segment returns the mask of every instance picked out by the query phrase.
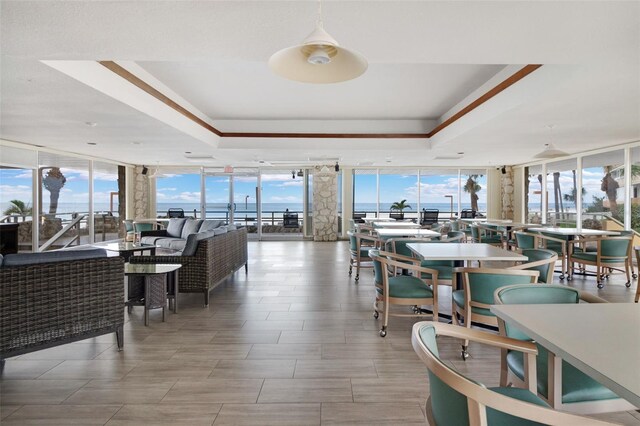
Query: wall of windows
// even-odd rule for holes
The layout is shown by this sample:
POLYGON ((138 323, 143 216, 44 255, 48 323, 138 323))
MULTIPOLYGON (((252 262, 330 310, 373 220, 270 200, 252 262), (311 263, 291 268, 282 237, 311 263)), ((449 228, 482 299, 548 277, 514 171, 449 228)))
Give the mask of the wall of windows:
POLYGON ((418 218, 419 212, 423 209, 439 209, 441 219, 447 219, 455 216, 462 209, 474 209, 481 214, 485 214, 487 210, 487 169, 460 170, 456 169, 422 169, 418 170, 404 169, 354 169, 353 174, 353 213, 367 213, 368 216, 389 217, 392 205, 403 201, 412 207, 403 209, 406 218, 418 218))
POLYGON ((640 147, 637 142, 623 147, 597 151, 562 160, 527 166, 520 169, 525 182, 525 191, 520 204, 516 206, 516 217, 536 224, 538 217, 542 217, 544 223, 569 227, 580 226, 591 229, 608 229, 612 230, 629 229, 640 231, 640 147), (546 174, 546 179, 538 180, 541 175, 546 174))
POLYGON ((0 148, 0 223, 18 223, 18 251, 45 251, 117 239, 121 225, 120 200, 124 200, 124 192, 120 195, 118 180, 118 165, 105 162, 93 161, 86 158, 47 151, 25 149, 4 141, 0 148))

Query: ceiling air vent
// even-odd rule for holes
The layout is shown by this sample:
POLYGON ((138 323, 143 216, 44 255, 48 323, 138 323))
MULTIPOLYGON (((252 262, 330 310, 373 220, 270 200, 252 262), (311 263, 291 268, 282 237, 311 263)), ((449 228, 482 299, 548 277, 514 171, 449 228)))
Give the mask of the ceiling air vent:
POLYGON ((462 159, 463 157, 463 155, 445 155, 441 156, 437 156, 433 159, 436 160, 453 160, 462 159))
POLYGON ((206 161, 215 160, 215 156, 214 158, 211 154, 185 154, 185 158, 186 158, 193 161, 206 161))

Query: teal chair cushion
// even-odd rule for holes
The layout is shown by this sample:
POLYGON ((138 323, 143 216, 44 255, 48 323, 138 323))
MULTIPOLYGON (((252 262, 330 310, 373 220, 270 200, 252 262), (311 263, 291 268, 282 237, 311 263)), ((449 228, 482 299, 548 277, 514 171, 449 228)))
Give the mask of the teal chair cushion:
MULTIPOLYGON (((452 293, 452 297, 455 304, 461 308, 465 308, 465 303, 464 290, 457 290, 452 293)), ((491 316, 495 316, 489 309, 474 307, 472 307, 472 312, 480 315, 491 316)))
MULTIPOLYGON (((389 296, 396 298, 433 298, 433 291, 425 285, 424 281, 416 277, 408 276, 397 276, 395 277, 389 277, 388 281, 389 283, 389 296)), ((383 294, 383 290, 377 287, 376 289, 378 293, 383 294)))
MULTIPOLYGON (((604 400, 618 398, 616 394, 567 362, 563 361, 562 366, 562 403, 569 403, 604 400)), ((538 392, 545 397, 548 395, 548 353, 546 349, 537 344, 539 353, 536 359, 537 370, 538 392)), ((514 351, 510 351, 507 355, 507 364, 510 370, 518 377, 522 380, 524 379, 524 358, 522 353, 514 351)))
MULTIPOLYGON (((447 280, 451 280, 453 276, 453 266, 450 264, 440 265, 442 264, 432 264, 439 261, 424 261, 420 263, 422 267, 433 269, 438 271, 438 279, 447 280)), ((431 279, 431 274, 423 273, 421 278, 427 279, 431 279)), ((446 263, 446 260, 441 262, 446 263)))
POLYGON ((492 244, 495 243, 502 243, 502 239, 499 237, 494 237, 491 236, 487 237, 482 237, 481 240, 482 243, 492 244))
POLYGON ((524 235, 517 233, 515 234, 516 238, 517 246, 521 249, 530 249, 535 248, 535 237, 530 235, 524 235))
MULTIPOLYGON (((582 260, 584 260, 595 263, 597 260, 597 253, 591 252, 580 252, 578 253, 573 253, 572 258, 582 260)), ((625 263, 626 258, 622 257, 620 258, 611 258, 601 259, 601 263, 604 264, 610 263, 612 264, 625 263)))
POLYGON ((369 251, 372 249, 369 247, 361 247, 360 250, 360 255, 361 259, 368 258, 369 256, 369 251))
POLYGON ((379 250, 375 249, 370 249, 368 252, 368 256, 372 259, 374 274, 374 281, 376 285, 383 285, 383 270, 382 263, 374 258, 374 256, 379 256, 379 250))
MULTIPOLYGON (((521 251, 523 255, 527 256, 529 262, 533 262, 550 259, 553 257, 554 253, 540 249, 525 249, 521 251)), ((549 271, 549 269, 554 267, 554 264, 548 264, 526 268, 524 269, 529 270, 534 270, 539 272, 538 282, 543 283, 548 283, 546 281, 549 271)))
POLYGON ((135 223, 134 226, 135 231, 137 232, 150 231, 155 229, 155 224, 151 223, 135 223))

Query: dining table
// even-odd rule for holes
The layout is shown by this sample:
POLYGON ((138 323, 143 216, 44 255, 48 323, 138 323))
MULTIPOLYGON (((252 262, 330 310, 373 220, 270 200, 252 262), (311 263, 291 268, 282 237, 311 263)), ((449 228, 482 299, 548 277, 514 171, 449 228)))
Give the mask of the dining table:
POLYGON ((414 222, 398 221, 377 221, 372 222, 373 228, 419 228, 422 226, 414 222))
POLYGON ((394 227, 390 228, 382 228, 374 230, 381 239, 404 237, 436 238, 442 236, 439 232, 426 229, 415 228, 399 228, 394 227))
POLYGON ((640 305, 633 303, 582 303, 578 304, 493 305, 490 309, 496 316, 518 328, 556 356, 561 358, 610 389, 636 407, 640 407, 640 305))

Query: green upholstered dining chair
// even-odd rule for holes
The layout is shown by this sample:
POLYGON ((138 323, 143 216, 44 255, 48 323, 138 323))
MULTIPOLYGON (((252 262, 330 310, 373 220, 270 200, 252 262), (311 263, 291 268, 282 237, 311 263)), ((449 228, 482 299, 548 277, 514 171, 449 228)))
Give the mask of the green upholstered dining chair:
POLYGON ((569 236, 564 236, 555 234, 545 233, 542 227, 540 230, 530 230, 531 233, 538 234, 539 248, 544 248, 556 252, 561 263, 561 269, 559 277, 560 280, 564 280, 565 276, 567 273, 567 263, 569 252, 569 245, 570 241, 569 236))
POLYGON ((538 249, 532 248, 530 249, 519 249, 518 251, 524 255, 527 256, 528 260, 518 265, 508 268, 515 270, 536 270, 540 273, 538 280, 539 283, 551 284, 553 280, 554 267, 558 259, 557 253, 546 249, 538 249))
POLYGON ((374 317, 378 318, 381 312, 384 320, 379 333, 382 338, 387 335, 389 316, 406 317, 423 317, 428 316, 437 321, 438 315, 437 288, 438 271, 421 267, 419 259, 412 259, 413 263, 405 263, 409 258, 389 252, 379 251, 371 253, 374 265, 374 273, 381 273, 382 284, 376 283, 376 295, 374 305, 374 317), (391 312, 391 305, 398 305, 412 308, 411 313, 391 312), (401 268, 410 271, 411 275, 396 275, 389 272, 401 268), (432 277, 431 284, 419 277, 427 272, 432 277), (432 312, 426 312, 418 308, 423 305, 431 305, 432 312))
POLYGON ((517 249, 532 249, 539 248, 539 242, 538 240, 539 234, 529 232, 525 231, 515 231, 514 234, 517 249))
MULTIPOLYGON (((453 290, 452 295, 452 318, 454 324, 459 325, 462 317, 465 328, 470 328, 473 322, 497 327, 498 323, 496 316, 490 311, 490 307, 493 303, 495 290, 501 287, 513 284, 529 284, 538 282, 539 271, 505 269, 489 268, 455 268, 454 272, 462 273, 462 290, 453 290)), ((462 358, 466 359, 468 355, 468 341, 465 340, 462 346, 462 358)))
POLYGON ((135 232, 134 227, 133 220, 123 220, 123 224, 126 232, 125 241, 130 242, 134 241, 135 237, 135 232))
POLYGON ((447 234, 442 236, 439 240, 443 242, 462 243, 466 239, 466 235, 464 232, 460 231, 452 231, 454 230, 447 232, 447 234))
POLYGON ((536 393, 536 375, 532 374, 528 389, 501 386, 489 388, 453 369, 449 363, 441 359, 438 347, 438 341, 442 342, 442 338, 452 337, 469 340, 485 345, 519 353, 523 358, 527 357, 531 365, 535 365, 537 349, 533 343, 505 337, 481 331, 466 329, 447 324, 424 321, 414 324, 412 332, 412 345, 418 356, 426 365, 428 370, 430 394, 426 406, 426 412, 429 425, 436 426, 462 425, 483 426, 581 425, 609 425, 610 423, 553 410, 536 393))
POLYGON ((373 248, 379 248, 380 240, 370 234, 358 233, 349 231, 348 233, 350 245, 349 252, 350 250, 349 276, 353 275, 352 274, 354 264, 356 269, 355 281, 359 281, 360 268, 369 268, 373 267, 372 260, 369 256, 369 250, 373 248))
MULTIPOLYGON (((454 261, 446 260, 421 260, 420 266, 438 271, 438 285, 447 285, 452 286, 455 278, 455 274, 453 274, 454 265, 454 261)), ((415 263, 415 254, 405 245, 409 243, 446 243, 450 240, 422 239, 392 239, 388 241, 393 243, 391 249, 396 255, 405 256, 409 259, 398 258, 397 260, 406 263, 415 263)), ((432 283, 432 276, 428 273, 423 273, 421 278, 426 280, 428 283, 432 283)), ((452 238, 450 242, 457 242, 456 238, 452 238)), ((458 231, 455 235, 462 234, 458 231)))
MULTIPOLYGON (((537 343, 538 355, 536 359, 537 383, 537 391, 544 400, 554 408, 558 410, 587 414, 635 409, 630 403, 620 398, 612 391, 564 360, 560 364, 560 359, 537 343)), ((504 287, 497 290, 494 295, 495 304, 574 304, 582 301, 590 303, 606 303, 606 301, 596 296, 581 292, 573 288, 559 285, 518 285, 504 287)), ((501 370, 500 385, 505 386, 510 382, 517 386, 523 385, 525 367, 524 360, 519 353, 503 350, 501 357, 501 370)), ((501 335, 521 340, 532 341, 529 337, 521 331, 500 319, 499 330, 501 335)))
POLYGON ((134 232, 138 232, 151 231, 155 229, 155 224, 153 223, 142 222, 133 222, 134 232))
POLYGON ((479 224, 475 224, 470 226, 472 242, 477 243, 484 243, 494 245, 500 247, 504 246, 503 238, 500 234, 496 233, 494 229, 487 228, 479 224))
POLYGON ((576 245, 579 245, 583 247, 590 243, 595 243, 597 248, 595 252, 579 250, 569 250, 569 275, 568 279, 572 279, 574 272, 575 263, 586 266, 589 265, 596 267, 596 275, 597 287, 601 289, 604 285, 603 279, 608 276, 608 272, 616 267, 623 267, 627 278, 626 286, 631 287, 632 236, 626 234, 625 236, 585 238, 572 242, 576 245))

